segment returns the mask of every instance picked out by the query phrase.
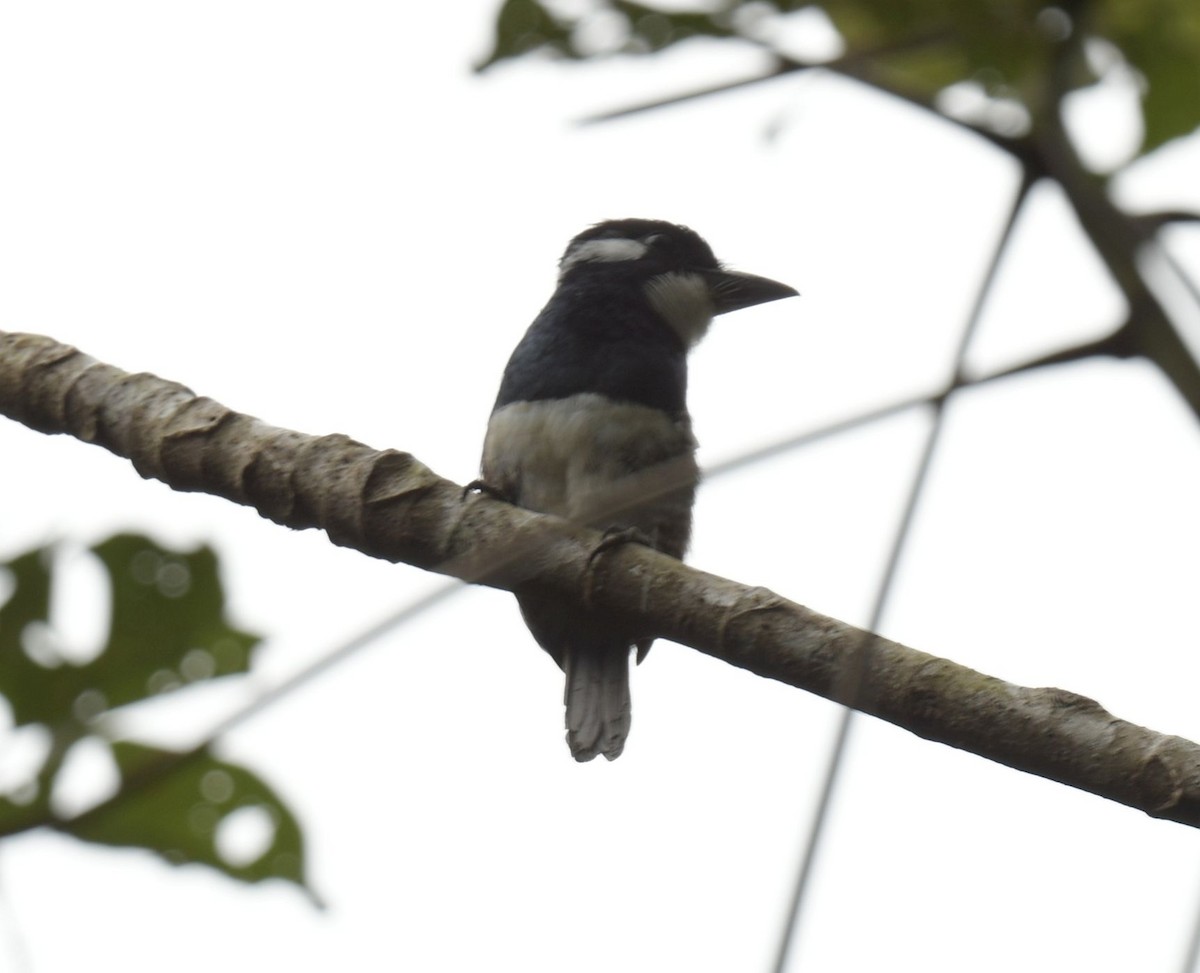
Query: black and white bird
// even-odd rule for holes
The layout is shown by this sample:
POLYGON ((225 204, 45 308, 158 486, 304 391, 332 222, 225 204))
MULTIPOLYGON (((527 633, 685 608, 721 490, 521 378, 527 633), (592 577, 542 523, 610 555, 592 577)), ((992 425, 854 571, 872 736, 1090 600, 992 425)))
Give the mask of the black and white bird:
MULTIPOLYGON (((557 515, 603 530, 622 530, 663 552, 680 559, 688 546, 698 472, 692 428, 686 405, 686 354, 704 335, 715 315, 795 295, 795 289, 775 281, 723 268, 701 236, 683 226, 657 220, 627 219, 599 223, 573 238, 560 261, 557 288, 510 357, 489 422, 482 457, 482 485, 521 507, 557 515), (631 483, 646 491, 614 512, 614 496, 631 483)), ((589 608, 517 590, 519 605, 532 635, 564 671, 567 739, 576 761, 621 754, 630 727, 629 654, 636 646, 640 663, 652 641, 589 608)))

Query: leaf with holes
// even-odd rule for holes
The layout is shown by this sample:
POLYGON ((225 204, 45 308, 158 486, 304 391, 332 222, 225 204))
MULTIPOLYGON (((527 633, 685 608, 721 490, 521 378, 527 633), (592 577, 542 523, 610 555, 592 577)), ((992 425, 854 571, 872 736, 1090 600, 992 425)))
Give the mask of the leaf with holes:
POLYGON ((169 550, 140 535, 120 533, 92 548, 110 577, 111 623, 105 647, 97 657, 81 667, 56 656, 49 612, 54 549, 48 547, 29 552, 4 565, 12 581, 13 593, 0 609, 0 692, 9 700, 17 726, 40 722, 52 727, 79 726, 102 712, 196 682, 248 671, 250 653, 260 638, 230 626, 224 617, 224 599, 215 553, 206 546, 187 553, 169 550))
POLYGON ((140 535, 117 534, 92 548, 110 575, 112 592, 112 621, 107 645, 96 659, 79 669, 79 675, 114 708, 191 683, 248 671, 251 651, 261 639, 229 625, 224 616, 224 596, 215 553, 207 545, 190 552, 173 552, 140 535))
POLYGON ((11 593, 0 609, 0 693, 8 699, 17 726, 37 721, 54 722, 45 716, 62 712, 64 700, 59 697, 58 669, 34 661, 38 640, 46 637, 49 611, 51 575, 51 549, 40 548, 17 557, 2 566, 10 581, 11 593))
POLYGON ((118 795, 59 827, 82 840, 113 846, 146 848, 172 864, 203 863, 235 879, 251 883, 278 878, 298 885, 317 901, 305 880, 303 837, 298 821, 271 787, 248 769, 217 759, 207 750, 180 753, 129 742, 112 743, 112 752, 122 777, 122 789, 118 795), (232 832, 245 817, 257 818, 258 834, 240 843, 232 832))
POLYGON ((42 724, 53 743, 32 779, 9 795, 0 795, 0 835, 46 824, 99 844, 147 848, 173 863, 199 862, 247 883, 278 877, 305 888, 302 834, 298 822, 274 791, 250 770, 218 760, 207 751, 180 754, 130 742, 113 743, 91 734, 90 720, 101 713, 183 685, 246 672, 257 637, 230 626, 224 619, 224 599, 214 553, 206 546, 190 552, 170 551, 138 535, 120 534, 91 549, 109 575, 112 617, 105 647, 89 664, 74 665, 59 654, 49 622, 54 549, 38 548, 1 566, 10 590, 0 609, 0 692, 9 699, 17 725, 42 724), (110 748, 122 778, 122 790, 114 797, 68 821, 55 819, 48 799, 68 748, 86 736, 110 748))

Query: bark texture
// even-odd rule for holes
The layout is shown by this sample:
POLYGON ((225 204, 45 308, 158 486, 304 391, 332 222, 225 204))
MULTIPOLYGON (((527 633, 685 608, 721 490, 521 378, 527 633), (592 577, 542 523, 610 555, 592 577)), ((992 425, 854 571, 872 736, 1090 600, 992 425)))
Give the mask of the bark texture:
MULTIPOLYGON (((254 508, 267 518, 293 528, 322 528, 335 543, 378 557, 509 590, 520 584, 628 619, 630 629, 683 644, 758 674, 854 707, 920 735, 1183 824, 1200 825, 1200 745, 1116 719, 1094 701, 1062 689, 1021 687, 910 648, 809 610, 770 591, 707 574, 636 543, 609 547, 594 557, 600 534, 474 493, 438 476, 406 452, 373 449, 341 435, 315 437, 268 425, 150 374, 129 374, 46 337, 0 332, 0 413, 43 433, 72 435, 130 460, 141 476, 160 480, 177 490, 208 492, 254 508)), ((669 491, 673 473, 668 469, 646 488, 669 491)))

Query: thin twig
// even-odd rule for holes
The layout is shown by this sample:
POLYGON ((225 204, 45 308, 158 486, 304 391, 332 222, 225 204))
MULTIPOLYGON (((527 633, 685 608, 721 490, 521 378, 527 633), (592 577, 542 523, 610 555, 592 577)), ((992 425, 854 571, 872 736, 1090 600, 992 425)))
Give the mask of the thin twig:
POLYGON ((905 88, 883 78, 877 66, 878 62, 890 55, 931 43, 936 38, 932 35, 925 35, 901 44, 886 45, 869 51, 849 52, 840 57, 822 61, 806 61, 791 57, 776 49, 766 48, 775 62, 765 73, 708 86, 683 93, 587 116, 579 120, 579 124, 587 125, 616 120, 634 115, 756 86, 788 75, 810 71, 826 71, 868 85, 882 93, 929 112, 941 119, 987 141, 1026 164, 1030 147, 1027 140, 1003 135, 968 120, 942 112, 932 99, 914 90, 905 88))
MULTIPOLYGON (((806 841, 792 897, 773 966, 775 973, 784 973, 789 955, 793 950, 817 854, 825 831, 848 745, 856 710, 847 707, 842 710, 806 841)), ((867 631, 878 631, 937 448, 944 424, 947 398, 940 398, 934 404, 933 418, 880 579, 867 631)), ((1021 180, 1006 220, 978 288, 975 300, 964 326, 955 354, 950 389, 960 384, 967 350, 979 324, 986 301, 994 283, 1002 257, 1010 241, 1018 217, 1032 185, 1032 178, 1026 173, 1021 180)), ((871 639, 867 637, 857 649, 854 664, 848 668, 845 678, 855 683, 847 695, 853 701, 870 667, 871 639)))
POLYGON ((736 39, 754 44, 770 56, 775 66, 767 73, 716 84, 684 93, 585 117, 578 122, 585 125, 609 121, 734 91, 764 83, 789 74, 813 70, 841 71, 847 70, 896 54, 907 54, 948 38, 947 32, 939 30, 911 36, 902 40, 886 43, 867 50, 849 51, 832 59, 805 61, 790 57, 761 39, 738 35, 736 39))
POLYGON ((1150 234, 1171 225, 1200 223, 1200 212, 1181 209, 1166 210, 1135 215, 1130 217, 1131 221, 1140 226, 1143 232, 1150 234))

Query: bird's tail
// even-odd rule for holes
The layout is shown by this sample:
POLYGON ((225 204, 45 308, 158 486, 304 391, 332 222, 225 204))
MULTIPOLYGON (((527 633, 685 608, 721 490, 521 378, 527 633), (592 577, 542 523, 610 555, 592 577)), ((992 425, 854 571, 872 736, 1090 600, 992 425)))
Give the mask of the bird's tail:
POLYGON ((629 645, 610 641, 573 646, 564 653, 566 722, 568 743, 574 758, 579 762, 589 761, 601 753, 610 761, 620 756, 631 725, 631 704, 629 682, 629 645))

